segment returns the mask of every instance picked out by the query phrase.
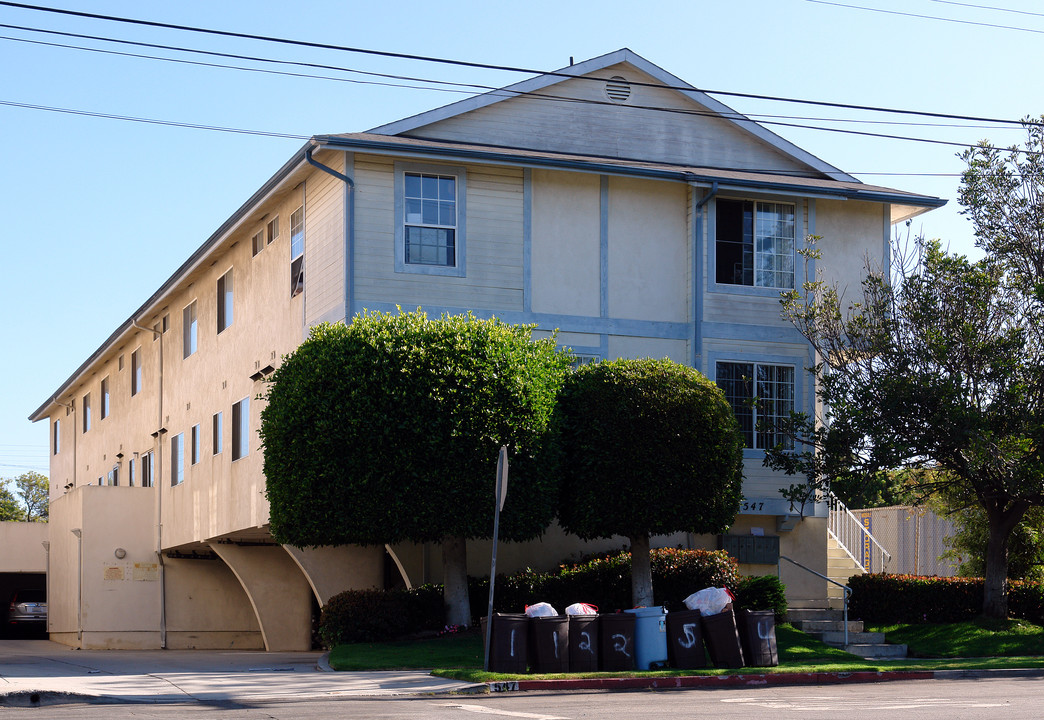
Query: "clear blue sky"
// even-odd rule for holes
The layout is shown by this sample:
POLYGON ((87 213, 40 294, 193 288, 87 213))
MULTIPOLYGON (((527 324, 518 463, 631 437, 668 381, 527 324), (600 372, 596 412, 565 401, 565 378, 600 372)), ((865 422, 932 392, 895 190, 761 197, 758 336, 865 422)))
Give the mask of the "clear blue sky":
MULTIPOLYGON (((283 76, 104 54, 18 41, 13 38, 236 65, 260 65, 0 28, 0 214, 4 223, 3 335, 6 346, 0 357, 0 478, 33 469, 47 473, 47 427, 25 419, 244 201, 298 148, 304 140, 165 126, 19 107, 10 103, 301 136, 359 131, 460 99, 461 94, 421 89, 415 83, 316 69, 276 68, 382 84, 283 76)), ((934 0, 844 0, 849 7, 806 0, 685 0, 681 2, 400 2, 385 4, 321 0, 299 2, 183 0, 163 4, 121 0, 40 0, 50 7, 348 46, 549 70, 626 46, 698 88, 1011 119, 1044 113, 1041 72, 1044 49, 1044 6, 1032 0, 985 0, 963 3, 934 0)), ((962 252, 973 252, 971 232, 956 203, 960 162, 953 147, 769 125, 782 136, 864 181, 948 198, 950 205, 916 219, 914 227, 962 252)), ((503 86, 526 76, 132 26, 0 6, 0 23, 442 80, 503 86)), ((832 127, 971 143, 986 137, 1006 146, 1022 139, 1018 130, 941 120, 958 127, 832 123, 832 127)), ((823 126, 822 117, 913 122, 931 121, 717 96, 738 111, 818 118, 791 122, 823 126)))

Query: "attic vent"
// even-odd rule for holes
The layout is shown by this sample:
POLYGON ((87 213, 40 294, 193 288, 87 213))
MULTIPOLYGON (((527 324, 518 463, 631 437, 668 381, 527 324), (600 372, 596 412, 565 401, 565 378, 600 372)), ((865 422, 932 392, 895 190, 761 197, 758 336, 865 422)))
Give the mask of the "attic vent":
POLYGON ((605 88, 606 94, 613 102, 623 102, 627 100, 631 93, 631 87, 624 77, 614 76, 607 81, 605 88))

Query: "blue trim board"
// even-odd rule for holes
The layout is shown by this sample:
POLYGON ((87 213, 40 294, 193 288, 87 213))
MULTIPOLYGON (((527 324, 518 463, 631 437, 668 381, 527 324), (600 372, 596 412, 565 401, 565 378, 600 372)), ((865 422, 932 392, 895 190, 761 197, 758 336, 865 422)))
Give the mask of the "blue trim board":
POLYGON ((609 318, 609 177, 604 175, 600 179, 600 225, 599 236, 600 248, 599 252, 600 262, 600 317, 609 318))
POLYGON ((532 203, 533 199, 532 180, 532 172, 531 168, 524 168, 523 173, 523 310, 530 313, 532 309, 532 203))
POLYGON ((765 325, 713 322, 704 322, 702 340, 711 340, 748 341, 768 343, 786 343, 804 346, 808 341, 790 324, 780 320, 774 325, 765 325))
MULTIPOLYGON (((355 259, 355 189, 345 182, 345 201, 347 209, 345 221, 346 225, 344 238, 346 243, 345 254, 345 298, 344 315, 346 320, 350 317, 350 308, 354 305, 355 285, 354 279, 355 259)), ((344 152, 344 159, 345 175, 354 180, 355 170, 355 154, 350 152, 344 152)))
MULTIPOLYGON (((471 312, 478 318, 496 317, 510 324, 536 324, 540 329, 570 332, 665 339, 688 339, 691 329, 690 323, 636 320, 623 318, 601 318, 556 314, 513 311, 501 311, 479 308, 425 305, 420 308, 434 318, 442 314, 459 315, 471 312)), ((394 303, 362 301, 353 306, 352 316, 366 310, 397 314, 400 306, 394 303)), ((603 341, 603 346, 607 347, 607 336, 603 341)))

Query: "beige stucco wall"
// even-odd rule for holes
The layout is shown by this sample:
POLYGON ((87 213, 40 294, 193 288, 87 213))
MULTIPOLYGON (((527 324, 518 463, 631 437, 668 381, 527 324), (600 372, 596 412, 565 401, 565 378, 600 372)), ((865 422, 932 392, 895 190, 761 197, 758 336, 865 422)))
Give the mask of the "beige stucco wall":
POLYGON ((867 264, 879 273, 886 262, 886 244, 890 230, 887 220, 888 206, 866 202, 816 200, 815 234, 821 237, 817 244, 822 257, 816 264, 817 272, 823 280, 832 285, 837 285, 845 306, 861 298, 861 282, 866 273, 867 264))
POLYGON ((0 573, 46 573, 47 555, 44 544, 48 539, 48 523, 37 523, 6 521, 0 523, 0 573))

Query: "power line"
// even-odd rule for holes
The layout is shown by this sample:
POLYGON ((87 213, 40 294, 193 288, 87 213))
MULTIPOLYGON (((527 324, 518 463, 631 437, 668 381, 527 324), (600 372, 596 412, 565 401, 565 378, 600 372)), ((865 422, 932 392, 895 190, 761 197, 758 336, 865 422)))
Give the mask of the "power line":
POLYGON ((893 15, 961 24, 999 29, 1013 30, 1040 34, 1044 34, 1044 30, 1015 26, 996 24, 921 14, 841 3, 828 0, 805 0, 812 3, 893 15))
MULTIPOLYGON (((602 79, 556 71, 549 71, 513 66, 475 62, 430 56, 369 49, 261 35, 220 30, 61 9, 0 0, 0 6, 4 6, 50 13, 143 26, 297 46, 362 54, 383 57, 435 63, 472 68, 577 79, 602 82, 602 79)), ((849 109, 990 123, 1021 125, 1024 121, 1018 120, 992 118, 841 103, 697 88, 690 86, 675 86, 634 81, 631 85, 689 91, 695 91, 708 94, 849 109)), ((820 0, 807 1, 852 7, 820 0)), ((1037 126, 1044 123, 1030 123, 1037 126)))
POLYGON ((1044 13, 1040 13, 1001 7, 981 5, 961 2, 957 2, 954 0, 930 0, 933 2, 950 5, 980 9, 991 10, 1001 12, 1005 12, 1029 16, 1044 17, 1044 13))
POLYGON ((205 62, 126 52, 0 35, 3 40, 126 57, 267 74, 361 84, 464 94, 470 95, 473 91, 486 91, 506 97, 527 97, 544 101, 589 104, 743 120, 758 118, 900 126, 993 129, 1015 129, 1005 126, 991 126, 949 123, 942 123, 799 116, 761 113, 742 114, 737 112, 725 113, 638 105, 634 104, 622 106, 616 103, 585 98, 572 98, 511 90, 472 83, 463 83, 358 70, 344 67, 275 59, 118 39, 0 23, 0 27, 33 32, 196 54, 277 64, 320 68, 356 74, 425 83, 425 85, 411 85, 399 83, 386 83, 354 79, 205 62), (454 86, 453 88, 428 86, 428 84, 454 86))

